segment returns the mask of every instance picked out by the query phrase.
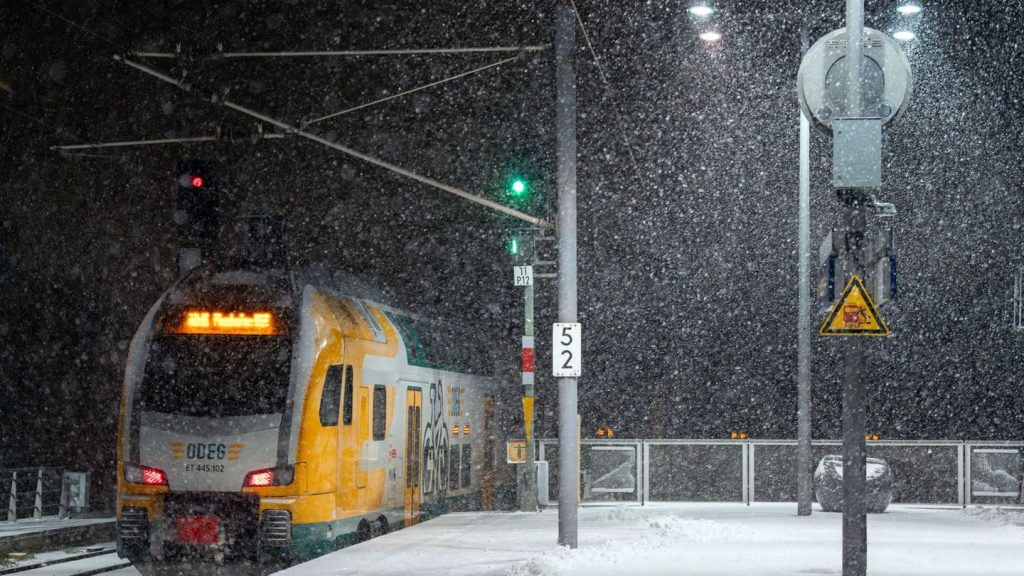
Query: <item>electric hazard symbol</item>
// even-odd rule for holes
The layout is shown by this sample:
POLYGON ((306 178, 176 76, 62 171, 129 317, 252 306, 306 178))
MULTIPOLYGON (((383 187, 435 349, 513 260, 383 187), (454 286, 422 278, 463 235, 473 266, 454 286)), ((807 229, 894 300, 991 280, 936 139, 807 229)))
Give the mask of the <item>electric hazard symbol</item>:
POLYGON ((859 277, 854 275, 850 279, 841 295, 818 332, 822 336, 888 336, 890 332, 870 297, 859 277))

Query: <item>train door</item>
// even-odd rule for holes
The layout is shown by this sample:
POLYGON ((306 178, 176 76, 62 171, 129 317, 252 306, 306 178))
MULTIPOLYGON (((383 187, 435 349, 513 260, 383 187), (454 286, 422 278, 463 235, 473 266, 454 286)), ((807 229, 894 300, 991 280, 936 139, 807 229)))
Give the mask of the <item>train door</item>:
POLYGON ((363 386, 359 386, 358 407, 359 412, 357 418, 358 425, 357 430, 357 451, 360 462, 357 466, 356 475, 356 484, 357 488, 362 489, 366 488, 368 479, 368 471, 362 463, 366 456, 363 451, 370 440, 370 424, 369 387, 363 386))
POLYGON ((406 527, 415 524, 419 521, 420 497, 421 441, 422 388, 414 387, 408 387, 406 397, 406 440, 405 453, 406 457, 405 468, 405 514, 404 521, 406 527))

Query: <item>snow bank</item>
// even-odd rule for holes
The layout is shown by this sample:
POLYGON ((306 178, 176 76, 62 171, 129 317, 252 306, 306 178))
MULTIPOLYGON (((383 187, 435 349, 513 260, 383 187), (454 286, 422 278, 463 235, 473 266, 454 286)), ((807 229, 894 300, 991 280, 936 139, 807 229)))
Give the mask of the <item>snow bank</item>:
MULTIPOLYGON (((540 513, 472 513, 450 514, 294 567, 282 573, 291 576, 338 576, 344 574, 409 574, 521 576, 595 576, 633 574, 658 575, 751 576, 841 573, 841 515, 816 512, 810 517, 797 517, 795 504, 743 504, 721 503, 602 507, 586 507, 579 511, 579 548, 575 550, 557 546, 557 510, 540 513)), ((893 505, 887 513, 869 516, 869 573, 873 576, 1020 576, 1024 571, 1024 530, 1006 523, 1010 511, 985 512, 893 505)))

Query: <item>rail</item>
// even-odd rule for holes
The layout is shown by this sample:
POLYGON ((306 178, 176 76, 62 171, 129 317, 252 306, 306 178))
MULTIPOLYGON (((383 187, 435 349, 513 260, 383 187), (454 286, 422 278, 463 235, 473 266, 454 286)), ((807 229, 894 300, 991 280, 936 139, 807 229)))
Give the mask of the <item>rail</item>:
MULTIPOLYGON (((793 502, 797 501, 797 440, 615 439, 584 439, 580 448, 581 503, 634 502, 793 502)), ((955 505, 1024 503, 1024 441, 883 440, 867 442, 868 456, 886 459, 894 475, 894 503, 955 505)), ((553 439, 543 439, 539 441, 538 459, 548 461, 552 477, 557 475, 558 443, 553 439)), ((841 453, 841 442, 837 440, 819 440, 812 443, 815 463, 826 455, 841 453)), ((557 476, 548 483, 552 501, 557 500, 557 476)))

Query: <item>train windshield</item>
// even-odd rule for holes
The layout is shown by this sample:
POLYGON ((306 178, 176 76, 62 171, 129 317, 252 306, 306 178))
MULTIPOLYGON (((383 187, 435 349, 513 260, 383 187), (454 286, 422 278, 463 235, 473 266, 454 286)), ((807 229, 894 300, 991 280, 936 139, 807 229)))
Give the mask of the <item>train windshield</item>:
POLYGON ((283 413, 288 390, 291 356, 291 339, 285 336, 243 336, 163 334, 154 337, 146 365, 138 403, 139 410, 170 414, 203 417, 216 417, 283 413))

